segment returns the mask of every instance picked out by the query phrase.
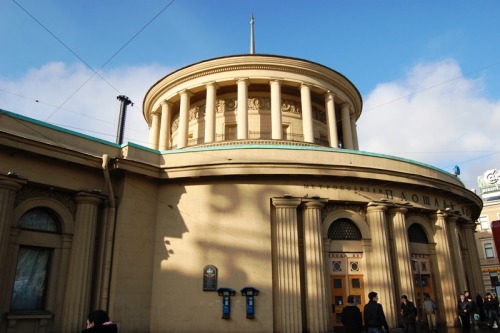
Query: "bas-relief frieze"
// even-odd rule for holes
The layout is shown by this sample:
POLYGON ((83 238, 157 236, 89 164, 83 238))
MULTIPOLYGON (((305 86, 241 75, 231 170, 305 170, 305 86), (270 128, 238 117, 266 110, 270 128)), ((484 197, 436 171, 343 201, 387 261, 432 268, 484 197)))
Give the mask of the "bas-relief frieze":
MULTIPOLYGON (((248 107, 249 111, 270 111, 271 107, 271 99, 268 97, 253 97, 248 99, 248 107)), ((229 98, 225 99, 216 99, 216 113, 234 112, 237 111, 238 105, 237 99, 233 98, 229 98)), ((281 102, 282 103, 281 110, 284 113, 289 113, 297 115, 302 115, 300 101, 289 99, 282 99, 281 102)), ((206 113, 206 104, 201 104, 193 107, 189 111, 189 121, 197 119, 204 118, 206 113)), ((313 119, 325 124, 326 124, 326 113, 313 105, 312 110, 313 119)), ((176 130, 178 127, 178 122, 179 114, 177 113, 172 119, 172 130, 176 130)))
POLYGON ((366 219, 366 211, 365 211, 364 207, 365 206, 348 204, 344 205, 340 205, 333 203, 327 203, 323 208, 321 211, 321 219, 324 220, 327 216, 333 212, 341 210, 343 211, 347 210, 352 211, 356 213, 362 217, 364 219, 366 219))
POLYGON ((304 189, 314 189, 330 191, 341 192, 349 192, 358 194, 367 200, 372 201, 378 201, 382 198, 398 203, 410 203, 415 207, 419 207, 434 210, 443 210, 448 208, 454 212, 458 212, 467 217, 472 217, 472 212, 463 205, 452 200, 451 199, 426 193, 410 191, 405 189, 387 188, 368 186, 341 184, 311 184, 303 184, 304 189), (371 198, 370 194, 379 196, 371 198))
POLYGON ((76 204, 74 200, 73 201, 73 196, 67 193, 50 188, 46 188, 31 186, 28 185, 23 187, 21 191, 17 192, 15 200, 15 206, 19 205, 19 204, 28 199, 40 197, 53 199, 56 200, 62 204, 74 215, 76 210, 76 204))

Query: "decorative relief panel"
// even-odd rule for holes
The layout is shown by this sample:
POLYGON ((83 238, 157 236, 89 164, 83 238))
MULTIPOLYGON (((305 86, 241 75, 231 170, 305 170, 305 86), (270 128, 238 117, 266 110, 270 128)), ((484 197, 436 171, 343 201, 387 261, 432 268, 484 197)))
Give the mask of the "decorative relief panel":
POLYGON ((352 211, 356 213, 361 216, 365 221, 366 219, 366 213, 365 206, 351 205, 338 205, 334 203, 327 203, 321 211, 321 219, 324 220, 328 215, 332 213, 340 210, 344 211, 347 210, 352 211))
POLYGON ((73 199, 73 196, 68 193, 64 192, 51 188, 45 188, 27 185, 22 188, 21 191, 17 192, 15 200, 15 204, 16 206, 28 199, 39 197, 48 198, 56 200, 63 204, 70 212, 74 215, 76 211, 76 205, 73 199))
POLYGON ((282 112, 288 112, 294 114, 301 115, 301 106, 300 101, 293 100, 289 99, 282 99, 282 106, 281 108, 282 112))

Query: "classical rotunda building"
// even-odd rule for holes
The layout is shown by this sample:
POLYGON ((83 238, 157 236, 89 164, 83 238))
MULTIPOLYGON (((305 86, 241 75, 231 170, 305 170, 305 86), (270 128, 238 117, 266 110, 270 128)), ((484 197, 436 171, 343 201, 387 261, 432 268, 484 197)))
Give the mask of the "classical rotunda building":
POLYGON ((216 58, 189 65, 165 76, 149 89, 143 103, 144 117, 150 127, 150 148, 129 143, 120 145, 74 133, 4 111, 0 112, 0 270, 0 283, 2 319, 0 332, 75 332, 82 329, 88 312, 99 307, 107 310, 123 332, 331 332, 341 325, 340 316, 348 295, 355 295, 360 308, 367 302, 367 293, 377 291, 391 327, 400 327, 399 298, 404 293, 419 304, 427 294, 438 302, 440 323, 450 326, 455 324, 457 294, 465 289, 474 293, 484 290, 474 232, 483 202, 454 175, 422 163, 359 150, 356 124, 362 113, 362 99, 356 87, 343 75, 322 65, 302 59, 270 55, 250 54, 216 58))

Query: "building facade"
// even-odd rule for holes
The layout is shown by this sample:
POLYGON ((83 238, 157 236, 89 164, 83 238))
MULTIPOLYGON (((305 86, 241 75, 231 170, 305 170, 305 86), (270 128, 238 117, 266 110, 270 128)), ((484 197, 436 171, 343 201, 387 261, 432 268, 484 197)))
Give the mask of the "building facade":
POLYGON ((483 209, 478 221, 479 226, 476 235, 477 248, 480 258, 481 270, 485 287, 485 292, 491 292, 497 294, 498 292, 495 287, 496 283, 499 282, 498 277, 500 271, 500 267, 498 255, 498 249, 495 245, 495 241, 492 230, 492 222, 500 219, 500 190, 498 182, 500 179, 500 172, 496 169, 484 171, 484 174, 478 177, 478 183, 481 193, 481 197, 483 201, 483 209))
POLYGON ((90 309, 105 308, 124 332, 331 332, 340 325, 340 315, 348 295, 355 295, 361 308, 369 291, 377 291, 391 327, 400 326, 399 298, 403 293, 420 303, 426 293, 438 301, 440 323, 451 326, 455 323, 457 294, 465 289, 474 293, 484 289, 474 234, 482 206, 481 198, 465 188, 457 176, 427 165, 395 157, 360 151, 356 126, 362 110, 362 100, 355 86, 343 75, 317 63, 289 57, 251 54, 210 59, 179 69, 155 83, 146 94, 143 104, 144 117, 150 127, 150 148, 132 144, 118 145, 64 130, 4 111, 0 112, 0 201, 1 209, 0 284, 2 316, 0 332, 69 332, 81 330, 90 309))

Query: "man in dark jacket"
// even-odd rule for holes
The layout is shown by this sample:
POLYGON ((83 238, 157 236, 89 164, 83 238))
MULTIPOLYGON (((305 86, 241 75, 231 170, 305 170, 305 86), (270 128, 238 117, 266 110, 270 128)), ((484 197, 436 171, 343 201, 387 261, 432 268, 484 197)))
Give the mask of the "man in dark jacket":
POLYGON ((81 332, 84 333, 117 333, 118 329, 117 325, 110 320, 108 314, 103 310, 99 310, 92 311, 89 315, 87 321, 87 328, 81 332))
POLYGON ((362 317, 361 312, 356 303, 354 295, 349 295, 347 299, 347 306, 343 308, 341 321, 344 327, 344 332, 349 333, 362 333, 362 317))
POLYGON ((372 291, 368 295, 369 302, 364 306, 364 321, 366 333, 383 333, 382 328, 385 328, 386 332, 389 332, 389 327, 387 322, 385 316, 382 305, 377 303, 378 299, 378 294, 372 291))
POLYGON ((413 302, 409 301, 407 295, 403 295, 401 298, 401 313, 403 320, 403 332, 406 333, 410 331, 413 333, 417 333, 416 326, 417 310, 413 302))

